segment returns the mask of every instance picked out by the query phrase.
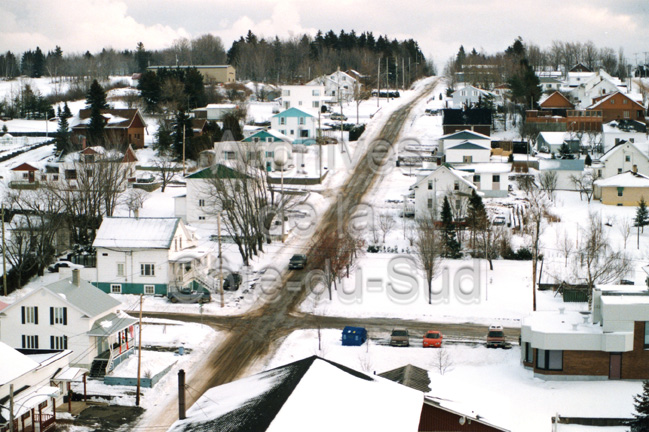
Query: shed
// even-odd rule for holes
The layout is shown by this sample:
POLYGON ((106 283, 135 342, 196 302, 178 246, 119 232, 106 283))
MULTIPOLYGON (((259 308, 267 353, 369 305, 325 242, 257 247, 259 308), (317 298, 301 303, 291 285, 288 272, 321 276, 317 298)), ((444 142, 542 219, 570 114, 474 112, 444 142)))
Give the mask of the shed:
POLYGON ((366 341, 367 337, 367 331, 365 328, 361 327, 346 326, 343 330, 342 335, 342 346, 360 346, 366 341))

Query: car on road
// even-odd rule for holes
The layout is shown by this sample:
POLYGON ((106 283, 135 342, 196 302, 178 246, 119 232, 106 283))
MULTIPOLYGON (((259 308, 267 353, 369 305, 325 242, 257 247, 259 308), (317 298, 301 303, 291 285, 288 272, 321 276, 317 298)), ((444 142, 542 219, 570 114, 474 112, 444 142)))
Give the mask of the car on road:
POLYGON ((51 265, 47 268, 49 272, 54 273, 58 273, 60 268, 70 268, 79 269, 85 267, 77 264, 73 264, 72 262, 64 260, 60 260, 62 261, 58 261, 51 265))
POLYGON ((487 348, 498 347, 505 347, 506 341, 503 327, 499 325, 493 325, 488 328, 487 338, 486 339, 486 344, 487 348))
POLYGON ((177 290, 169 291, 167 295, 170 302, 175 303, 207 303, 211 301, 211 294, 206 291, 199 291, 186 288, 177 290))
POLYGON ((330 119, 333 120, 338 120, 345 121, 348 119, 345 115, 338 113, 333 113, 330 115, 330 119))
POLYGON ((442 346, 443 336, 441 332, 437 331, 429 331, 424 335, 423 342, 423 347, 432 347, 439 348, 442 346))
POLYGON ((294 254, 289 261, 288 269, 289 268, 290 270, 297 269, 303 269, 305 268, 307 263, 307 259, 306 255, 302 254, 294 254))
POLYGON ((409 347, 409 335, 408 330, 404 329, 393 329, 390 338, 390 346, 402 346, 409 347))

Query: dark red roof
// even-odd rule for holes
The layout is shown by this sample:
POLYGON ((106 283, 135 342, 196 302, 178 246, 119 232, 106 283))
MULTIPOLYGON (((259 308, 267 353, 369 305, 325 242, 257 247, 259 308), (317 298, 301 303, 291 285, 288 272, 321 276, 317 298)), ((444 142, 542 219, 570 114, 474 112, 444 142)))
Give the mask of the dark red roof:
POLYGON ((12 171, 38 171, 38 169, 27 163, 24 163, 12 169, 12 171))

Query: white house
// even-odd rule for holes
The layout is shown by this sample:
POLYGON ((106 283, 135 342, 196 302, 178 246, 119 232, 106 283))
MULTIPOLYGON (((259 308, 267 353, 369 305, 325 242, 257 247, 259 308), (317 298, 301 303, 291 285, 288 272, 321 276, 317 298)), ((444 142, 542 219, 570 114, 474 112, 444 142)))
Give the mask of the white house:
POLYGON ((647 128, 645 123, 636 120, 626 119, 622 119, 618 120, 614 120, 608 123, 602 125, 602 141, 604 153, 608 151, 617 145, 624 141, 632 143, 641 143, 647 141, 647 128))
POLYGON ((296 144, 315 142, 317 126, 317 118, 307 112, 297 108, 293 107, 274 115, 271 119, 271 129, 277 131, 283 135, 288 136, 296 144))
POLYGON ((549 380, 553 379, 564 380, 568 379, 591 380, 622 379, 649 379, 649 353, 647 349, 649 338, 649 293, 644 286, 613 285, 594 287, 591 311, 568 311, 561 307, 558 311, 544 311, 534 312, 523 320, 521 326, 521 350, 523 366, 534 371, 535 376, 549 380))
POLYGON ((414 190, 415 198, 415 217, 420 218, 432 213, 434 218, 438 219, 442 208, 444 197, 448 196, 449 201, 456 217, 460 217, 466 212, 466 199, 472 194, 473 190, 478 191, 477 186, 470 180, 474 174, 467 172, 459 171, 444 165, 442 165, 431 171, 429 170, 422 170, 421 174, 417 176, 417 182, 410 188, 414 190))
POLYGON ((487 163, 490 161, 491 153, 491 147, 484 141, 470 141, 468 140, 451 146, 445 144, 445 162, 453 164, 482 163, 487 163))
POLYGON ((596 177, 601 178, 607 178, 629 171, 633 171, 634 167, 637 172, 645 175, 649 175, 649 158, 648 153, 649 147, 649 143, 645 142, 639 143, 625 142, 612 148, 599 158, 599 164, 592 166, 596 171, 596 177))
POLYGON ((540 132, 537 137, 536 143, 537 147, 537 151, 545 153, 559 153, 561 147, 564 143, 568 145, 569 151, 573 153, 580 151, 580 142, 578 138, 570 133, 566 132, 540 132))
POLYGON ((44 432, 54 430, 56 425, 55 407, 62 404, 64 391, 63 383, 55 379, 63 371, 70 371, 69 364, 72 352, 68 350, 55 350, 38 352, 29 350, 17 350, 0 341, 0 355, 3 365, 0 369, 0 430, 5 431, 10 430, 10 390, 13 385, 14 397, 14 404, 13 415, 15 431, 38 430, 44 432))
POLYGON ((567 75, 566 82, 569 87, 578 87, 579 85, 584 83, 591 79, 595 74, 595 72, 583 71, 574 71, 576 72, 569 71, 567 75))
POLYGON ((552 77, 541 76, 539 78, 541 87, 543 92, 547 92, 551 93, 555 91, 559 91, 562 85, 562 83, 558 78, 552 77))
POLYGON ((73 276, 36 289, 0 311, 0 340, 11 347, 34 350, 71 350, 73 354, 70 360, 71 365, 90 369, 94 362, 95 371, 107 372, 132 353, 134 346, 134 327, 138 320, 120 314, 121 303, 81 278, 79 271, 73 271, 73 276))
POLYGON ((488 98, 492 98, 494 105, 499 98, 497 94, 492 92, 468 85, 470 86, 463 87, 452 93, 453 103, 453 107, 456 108, 469 107, 485 101, 488 98))
POLYGON ((235 104, 209 104, 204 107, 192 110, 196 118, 203 118, 212 121, 220 121, 224 115, 235 112, 239 107, 235 104))
POLYGON ((319 111, 328 98, 325 93, 325 86, 321 84, 309 84, 305 85, 288 85, 282 86, 282 93, 281 100, 283 109, 287 110, 294 107, 303 110, 319 111))
POLYGON ((470 180, 485 197, 507 197, 510 185, 509 174, 511 171, 511 164, 507 163, 500 163, 494 162, 492 163, 474 163, 462 165, 455 165, 453 169, 466 172, 471 174, 470 180))
POLYGON ((93 244, 97 255, 97 273, 95 285, 105 292, 112 293, 157 295, 165 295, 169 290, 192 285, 198 288, 212 287, 207 283, 201 281, 204 271, 210 264, 209 251, 197 247, 193 234, 188 230, 180 218, 161 217, 157 218, 132 218, 104 217, 93 244))
POLYGON ((603 70, 596 72, 585 81, 579 83, 576 88, 573 88, 571 92, 571 96, 579 101, 576 108, 584 109, 594 103, 595 99, 605 95, 614 93, 621 90, 617 87, 621 84, 618 78, 614 78, 603 70))
POLYGON ((568 190, 575 191, 579 189, 572 180, 572 176, 578 178, 584 173, 585 163, 584 159, 543 159, 542 157, 539 161, 539 170, 541 175, 547 172, 552 172, 556 177, 556 190, 568 190))
POLYGON ((356 86, 359 85, 358 80, 349 74, 342 71, 338 70, 330 75, 324 75, 309 82, 307 85, 317 85, 324 86, 325 94, 330 102, 336 102, 340 100, 346 101, 350 101, 353 99, 356 86))

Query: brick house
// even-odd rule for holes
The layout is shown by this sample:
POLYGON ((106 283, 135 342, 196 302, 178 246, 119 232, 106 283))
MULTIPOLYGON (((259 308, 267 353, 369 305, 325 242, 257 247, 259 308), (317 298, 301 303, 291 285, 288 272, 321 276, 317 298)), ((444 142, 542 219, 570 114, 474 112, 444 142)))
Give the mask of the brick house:
MULTIPOLYGON (((144 139, 146 124, 138 109, 102 109, 101 114, 105 122, 105 131, 108 139, 114 140, 125 150, 129 145, 136 149, 140 149, 144 147, 144 139)), ((80 147, 84 146, 84 141, 88 135, 88 128, 90 121, 91 109, 81 109, 78 116, 71 123, 71 140, 73 144, 80 147)))
POLYGON ((535 376, 549 380, 591 379, 590 380, 649 379, 649 291, 645 288, 622 285, 597 286, 593 291, 592 309, 588 312, 566 311, 562 308, 557 311, 535 312, 523 319, 521 330, 521 359, 524 367, 533 370, 535 376))
POLYGON ((615 92, 595 99, 595 102, 586 110, 594 110, 602 112, 603 123, 607 123, 614 120, 629 119, 645 122, 645 111, 643 105, 632 99, 628 96, 619 92, 615 92))

